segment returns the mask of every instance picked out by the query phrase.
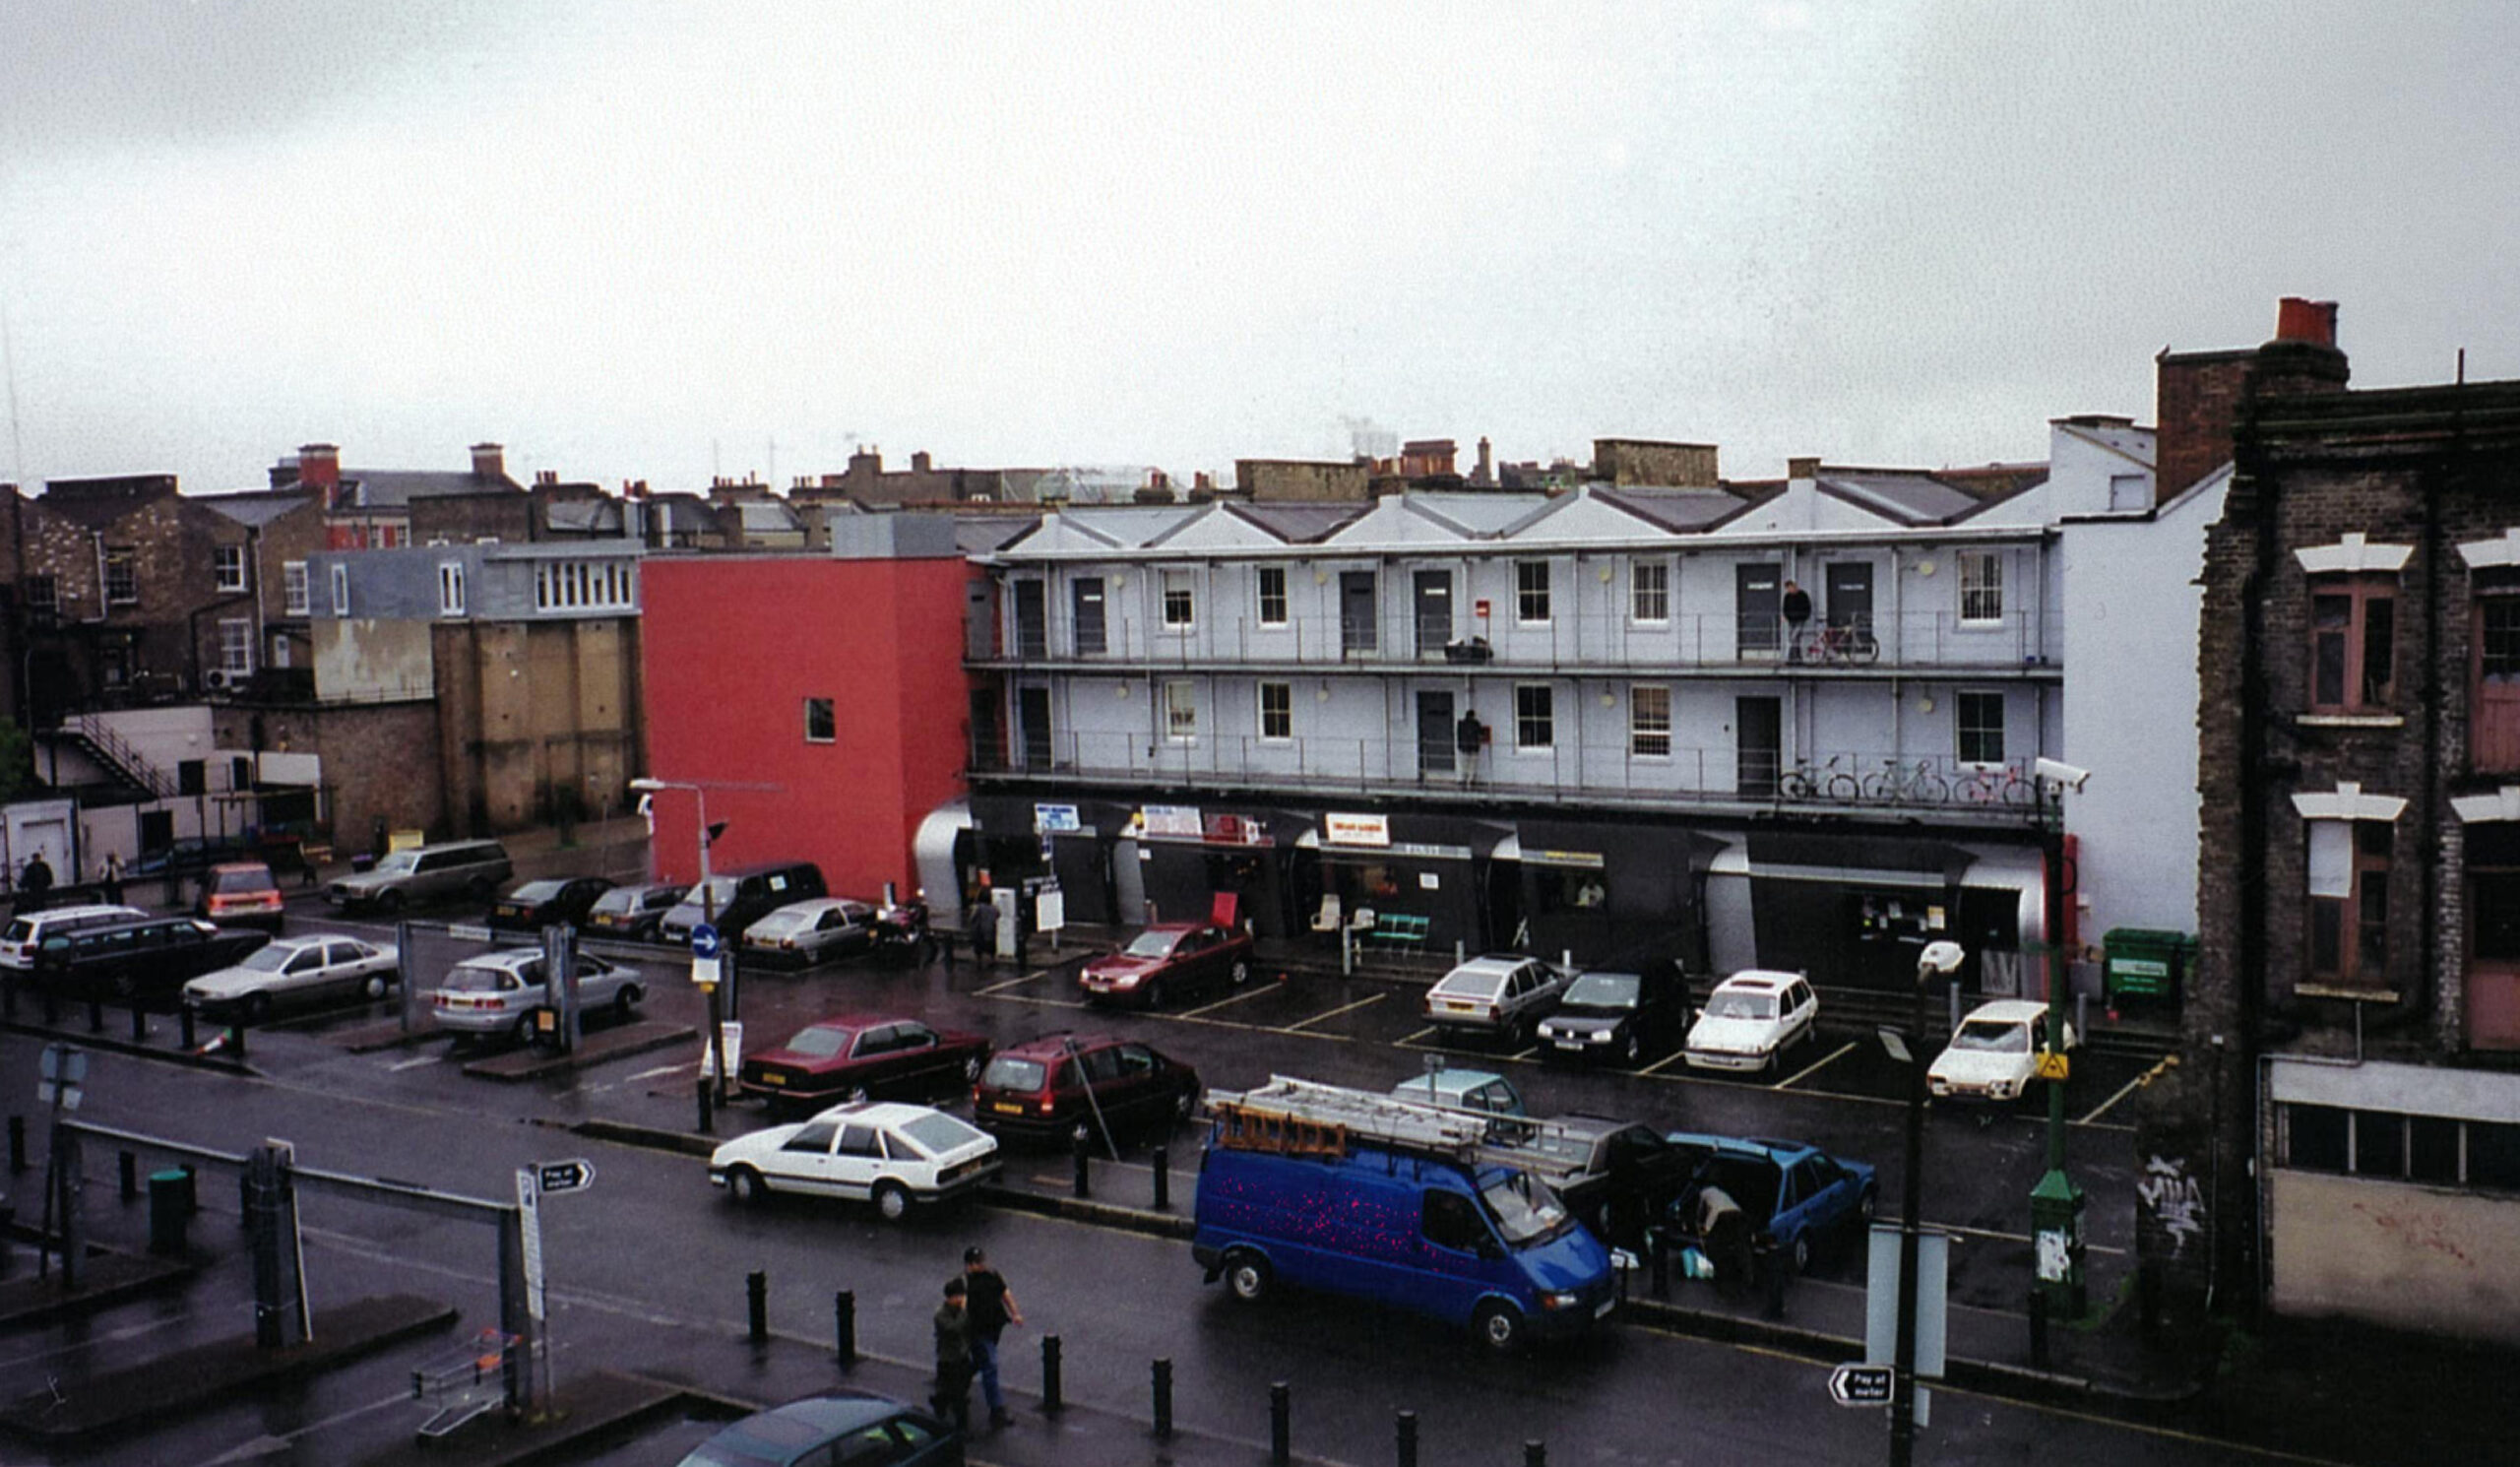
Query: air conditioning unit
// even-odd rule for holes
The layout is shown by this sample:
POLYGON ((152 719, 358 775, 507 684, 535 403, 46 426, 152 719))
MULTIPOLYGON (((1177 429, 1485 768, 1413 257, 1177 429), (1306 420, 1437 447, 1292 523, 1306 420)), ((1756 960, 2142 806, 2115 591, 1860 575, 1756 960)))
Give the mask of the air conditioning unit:
POLYGON ((205 681, 208 687, 215 690, 225 690, 241 684, 246 675, 221 668, 210 669, 205 674, 205 681))

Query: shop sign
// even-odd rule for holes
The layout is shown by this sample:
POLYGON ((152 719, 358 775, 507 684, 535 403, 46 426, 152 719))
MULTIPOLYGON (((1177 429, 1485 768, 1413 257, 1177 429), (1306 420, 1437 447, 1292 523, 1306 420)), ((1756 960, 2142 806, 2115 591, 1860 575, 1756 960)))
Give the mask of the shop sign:
POLYGON ((1205 816, 1203 827, 1204 838, 1210 843, 1250 846, 1266 846, 1272 844, 1263 821, 1248 816, 1229 813, 1213 813, 1205 816))
POLYGON ((1521 854, 1521 859, 1525 864, 1595 869, 1605 868, 1605 859, 1601 853, 1548 850, 1534 850, 1526 847, 1521 854))
POLYGON ((1072 834, 1081 832, 1080 808, 1073 804, 1054 804, 1037 803, 1035 807, 1035 825, 1037 834, 1072 834))
POLYGON ((1376 814, 1347 814, 1327 811, 1322 818, 1322 838, 1325 843, 1334 845, 1387 847, 1391 845, 1388 816, 1376 814))
POLYGON ((1153 837, 1184 838, 1194 840, 1202 838, 1203 832, 1201 811, 1197 806, 1149 805, 1142 807, 1142 825, 1144 834, 1153 837))
POLYGON ((1397 857, 1429 860, 1455 860, 1466 861, 1472 859, 1475 853, 1469 847, 1413 843, 1391 843, 1388 848, 1391 855, 1397 857))

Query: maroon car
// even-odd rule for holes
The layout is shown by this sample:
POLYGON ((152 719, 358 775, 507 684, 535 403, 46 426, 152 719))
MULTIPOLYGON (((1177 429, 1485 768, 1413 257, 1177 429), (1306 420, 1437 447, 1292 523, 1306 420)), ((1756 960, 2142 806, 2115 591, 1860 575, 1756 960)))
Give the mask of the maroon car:
POLYGON ((1073 1035, 1060 1032, 1002 1050, 990 1060, 973 1089, 975 1124, 1003 1139, 1065 1139, 1082 1127, 1092 1136, 1102 1130, 1162 1132, 1195 1114, 1201 1087, 1194 1069, 1141 1042, 1106 1034, 1073 1035))
POLYGON ((1153 1008, 1174 993, 1241 987, 1252 973, 1253 941, 1248 931, 1206 924, 1161 924, 1144 929, 1118 951, 1086 964, 1078 981, 1089 1001, 1131 1002, 1153 1008))
POLYGON ((851 1014, 823 1019, 797 1032, 779 1048, 744 1056, 737 1076, 740 1091, 778 1105, 821 1105, 834 1100, 917 1099, 957 1093, 976 1081, 992 1050, 984 1036, 963 1031, 939 1031, 918 1020, 874 1014, 851 1014))

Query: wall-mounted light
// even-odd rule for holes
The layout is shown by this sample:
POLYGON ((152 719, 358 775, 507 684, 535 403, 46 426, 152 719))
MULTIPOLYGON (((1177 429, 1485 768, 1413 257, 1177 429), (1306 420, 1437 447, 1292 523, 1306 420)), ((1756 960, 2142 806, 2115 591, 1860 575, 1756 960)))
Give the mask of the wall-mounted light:
POLYGON ((1613 579, 1613 567, 1608 564, 1603 564, 1598 571, 1598 579, 1604 584, 1608 584, 1613 579))
POLYGON ((1325 679, 1319 683, 1316 696, 1318 701, 1325 703, 1331 699, 1331 688, 1325 679))
POLYGON ((1125 588, 1127 581, 1126 574, 1114 574, 1110 580, 1114 591, 1125 588))
POLYGON ((1919 696, 1917 706, 1920 713, 1930 714, 1935 710, 1936 704, 1934 699, 1930 694, 1919 696))
POLYGON ((1600 695, 1600 703, 1605 708, 1614 707, 1614 693, 1605 689, 1600 695))
POLYGON ((1919 561, 1916 567, 1918 574, 1923 577, 1932 577, 1936 571, 1935 561, 1929 560, 1919 561))
POLYGON ((1115 695, 1122 700, 1126 700, 1130 695, 1130 684, 1124 681, 1115 684, 1115 695))
POLYGON ((1313 577, 1316 586, 1325 585, 1329 577, 1326 569, 1316 568, 1313 577))

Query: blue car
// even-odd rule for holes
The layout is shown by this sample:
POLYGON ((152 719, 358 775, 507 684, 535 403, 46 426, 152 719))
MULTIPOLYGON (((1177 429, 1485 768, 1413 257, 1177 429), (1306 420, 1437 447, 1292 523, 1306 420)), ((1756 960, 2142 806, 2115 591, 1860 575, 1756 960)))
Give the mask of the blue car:
POLYGON ((1807 1269, 1817 1241, 1837 1231, 1867 1228, 1877 1208, 1876 1169, 1866 1163, 1835 1158, 1805 1143, 1760 1138, 1731 1138, 1673 1131, 1666 1137, 1676 1146, 1704 1154, 1691 1180, 1665 1216, 1683 1230, 1694 1213, 1698 1192, 1707 1185, 1719 1186, 1740 1206, 1750 1223, 1756 1245, 1777 1248, 1798 1274, 1807 1269))

